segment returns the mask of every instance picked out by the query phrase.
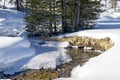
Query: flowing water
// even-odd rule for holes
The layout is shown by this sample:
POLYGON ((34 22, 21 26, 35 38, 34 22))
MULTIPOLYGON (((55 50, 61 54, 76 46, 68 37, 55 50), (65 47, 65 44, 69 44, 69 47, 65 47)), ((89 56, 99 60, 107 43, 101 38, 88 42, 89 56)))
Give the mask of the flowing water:
POLYGON ((68 63, 61 65, 60 64, 61 68, 60 66, 62 72, 60 73, 62 73, 61 76, 62 77, 69 77, 70 75, 70 73, 73 68, 74 67, 78 65, 82 66, 86 63, 85 62, 89 61, 90 58, 97 56, 101 54, 101 52, 96 50, 90 50, 76 49, 68 49, 68 54, 72 57, 72 61, 68 63))

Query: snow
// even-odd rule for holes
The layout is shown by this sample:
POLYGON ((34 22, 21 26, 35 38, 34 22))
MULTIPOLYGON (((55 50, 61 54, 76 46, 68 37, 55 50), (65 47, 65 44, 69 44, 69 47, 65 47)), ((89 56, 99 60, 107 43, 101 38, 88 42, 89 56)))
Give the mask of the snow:
POLYGON ((24 69, 37 69, 46 68, 44 69, 48 68, 55 69, 57 65, 58 65, 69 62, 72 60, 70 56, 68 55, 66 50, 64 49, 63 45, 60 44, 62 44, 66 45, 66 43, 69 44, 66 42, 52 42, 46 41, 45 44, 38 44, 42 41, 38 40, 40 39, 34 38, 35 39, 31 38, 28 40, 30 41, 32 46, 34 47, 36 51, 36 55, 34 57, 30 59, 28 63, 23 66, 24 69))
POLYGON ((58 47, 62 47, 65 48, 70 46, 69 42, 61 42, 51 41, 47 41, 44 43, 47 43, 43 46, 51 46, 56 47, 54 46, 58 47))
MULTIPOLYGON (((106 51, 100 55, 91 59, 87 62, 86 63, 85 65, 81 66, 79 65, 74 68, 73 69, 71 73, 71 77, 69 78, 64 78, 54 79, 57 80, 120 80, 120 70, 119 72, 120 65, 119 60, 120 62, 120 53, 119 55, 120 49, 120 34, 119 36, 120 32, 120 13, 119 11, 115 12, 112 12, 112 10, 109 10, 109 11, 102 13, 100 18, 101 19, 97 20, 98 25, 97 23, 96 29, 92 30, 90 30, 82 31, 70 34, 66 34, 65 36, 71 36, 75 35, 82 36, 87 36, 95 38, 99 38, 110 37, 113 43, 114 41, 115 45, 110 49, 106 51)), ((60 37, 62 37, 61 35, 60 37)))
POLYGON ((6 74, 7 73, 15 73, 13 72, 18 71, 21 70, 17 67, 13 65, 15 64, 18 64, 17 61, 22 60, 22 59, 30 57, 34 55, 35 54, 35 50, 32 48, 31 47, 31 46, 28 40, 24 39, 20 37, 0 37, 0 43, 1 41, 0 46, 0 71, 4 70, 6 74))
POLYGON ((44 69, 48 68, 55 69, 57 65, 63 64, 71 61, 72 60, 70 56, 68 55, 66 51, 61 45, 62 44, 66 45, 67 42, 60 43, 58 42, 53 43, 52 41, 52 45, 52 46, 47 45, 47 44, 51 44, 50 42, 44 42, 46 43, 42 45, 38 43, 41 41, 36 39, 38 38, 29 38, 28 40, 24 38, 20 37, 0 37, 0 41, 3 43, 0 43, 0 69, 2 72, 3 70, 5 74, 14 74, 14 72, 17 72, 22 70, 31 69, 37 69, 46 68, 44 69), (61 46, 62 47, 57 47, 59 46, 61 46), (8 41, 9 39, 9 43, 8 41), (30 43, 31 41, 31 45, 30 43), (57 46, 56 45, 57 43, 57 46))
MULTIPOLYGON (((48 68, 55 69, 57 65, 63 64, 64 63, 69 62, 72 60, 70 56, 67 54, 65 49, 63 48, 69 45, 69 43, 67 42, 49 42, 47 41, 44 45, 38 44, 43 41, 40 41, 40 39, 32 38, 33 39, 28 39, 27 34, 29 33, 24 30, 24 29, 26 25, 24 18, 25 17, 24 13, 16 11, 17 10, 5 9, 0 9, 0 36, 20 36, 18 37, 0 37, 0 41, 3 43, 0 43, 0 70, 2 70, 7 74, 14 74, 14 72, 17 72, 22 70, 31 69, 35 69, 48 68)), ((8 5, 8 9, 9 8, 12 6, 8 5)))
MULTIPOLYGON (((72 60, 71 58, 63 47, 65 47, 69 46, 69 42, 50 42, 48 41, 44 43, 46 44, 38 44, 43 41, 37 38, 27 38, 26 35, 29 34, 22 29, 24 29, 26 24, 25 25, 24 19, 25 15, 22 13, 15 10, 7 9, 0 9, 0 43, 0 71, 4 71, 7 74, 14 74, 14 72, 17 72, 26 69, 35 69, 48 68, 55 69, 57 65, 63 64, 72 60), (16 36, 20 31, 19 37, 3 37, 12 35, 16 36)), ((112 42, 116 44, 110 49, 106 51, 102 54, 89 60, 85 65, 81 67, 80 65, 79 65, 74 68, 73 69, 71 73, 71 77, 67 78, 60 78, 55 80, 120 80, 120 76, 119 78, 120 73, 119 69, 120 67, 120 63, 117 61, 120 61, 120 53, 119 55, 120 49, 120 13, 118 8, 116 12, 112 12, 115 11, 111 9, 101 14, 100 18, 96 22, 98 23, 95 29, 88 30, 75 32, 76 33, 66 34, 62 36, 58 36, 59 38, 65 36, 76 36, 74 35, 81 36, 87 36, 102 39, 100 38, 110 37, 112 41, 112 42)), ((7 4, 5 5, 9 7, 7 8, 10 8, 10 4, 5 3, 7 4)), ((2 1, 2 3, 0 2, 3 6, 3 0, 2 1)))
POLYGON ((24 67, 25 69, 27 66, 27 69, 42 69, 40 68, 48 69, 48 68, 52 69, 56 69, 56 66, 61 64, 66 63, 71 61, 71 59, 69 55, 65 54, 65 50, 64 52, 65 49, 58 49, 60 50, 46 52, 38 55, 31 59, 24 67))
POLYGON ((0 36, 11 36, 9 35, 13 36, 11 35, 16 36, 17 36, 17 34, 23 30, 25 28, 26 24, 24 19, 25 15, 24 13, 16 11, 17 10, 5 9, 0 9, 0 36))
POLYGON ((1 80, 12 80, 10 79, 0 79, 1 80))
POLYGON ((5 8, 14 8, 15 7, 14 3, 9 4, 11 3, 9 3, 10 0, 1 0, 0 3, 1 7, 5 6, 5 8), (3 2, 5 1, 5 3, 3 2))

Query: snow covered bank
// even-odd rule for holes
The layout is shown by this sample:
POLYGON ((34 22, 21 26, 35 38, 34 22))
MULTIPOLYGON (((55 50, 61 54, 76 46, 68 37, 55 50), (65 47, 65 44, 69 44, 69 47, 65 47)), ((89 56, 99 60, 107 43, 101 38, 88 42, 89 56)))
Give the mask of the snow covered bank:
POLYGON ((0 43, 1 41, 0 46, 0 68, 1 72, 2 70, 6 72, 4 73, 13 73, 20 70, 21 69, 23 68, 20 68, 22 65, 21 63, 19 63, 17 63, 18 61, 24 59, 24 58, 28 58, 34 55, 35 54, 35 50, 34 49, 30 47, 30 44, 28 40, 18 37, 13 37, 15 38, 9 37, 0 37, 0 43), (19 64, 19 67, 18 65, 18 64, 19 64), (20 65, 20 64, 21 64, 21 66, 20 65))
MULTIPOLYGON (((30 48, 30 44, 27 40, 21 40, 22 38, 20 40, 15 37, 10 39, 9 43, 6 41, 10 38, 7 38, 1 37, 2 42, 5 42, 0 44, 2 45, 0 50, 1 52, 3 51, 5 53, 0 54, 1 59, 0 68, 6 72, 4 73, 10 73, 10 74, 21 70, 22 69, 39 69, 43 67, 54 68, 58 65, 62 63, 68 62, 72 60, 71 59, 69 55, 67 55, 65 50, 63 49, 59 49, 58 47, 62 45, 65 46, 65 44, 63 43, 53 43, 48 42, 47 45, 41 46, 39 43, 40 40, 35 41, 31 42, 32 45, 31 46, 35 48, 36 52, 36 54, 34 56, 30 53, 34 52, 34 50, 30 48), (6 55, 9 52, 12 54, 6 55), (26 57, 30 55, 32 56, 32 57, 26 57), (51 45, 53 46, 50 46, 51 45), (6 59, 3 59, 4 58, 6 59), (5 65, 2 65, 3 64, 5 65)), ((15 36, 17 35, 21 37, 26 37, 26 33, 27 34, 23 29, 25 28, 26 24, 24 18, 24 13, 19 12, 15 10, 7 9, 0 9, 0 36, 15 36), (16 33, 20 32, 20 34, 19 35, 16 33)))
POLYGON ((71 73, 71 78, 67 78, 63 79, 65 78, 57 79, 58 80, 89 80, 87 79, 92 80, 102 80, 100 79, 105 80, 119 80, 120 78, 119 76, 120 72, 118 70, 120 66, 119 62, 118 62, 120 58, 119 55, 120 49, 119 51, 120 45, 119 47, 120 43, 120 37, 115 33, 104 33, 103 31, 99 30, 97 32, 93 30, 88 31, 78 32, 80 33, 76 35, 83 36, 87 36, 96 38, 100 38, 109 37, 114 41, 115 45, 114 47, 113 47, 109 50, 105 52, 101 55, 91 59, 82 67, 79 66, 75 67, 71 73))
POLYGON ((65 47, 66 43, 52 42, 45 42, 45 44, 39 44, 40 40, 36 38, 32 39, 34 38, 30 39, 29 39, 31 43, 31 45, 35 48, 36 52, 36 55, 32 58, 31 58, 27 64, 24 64, 26 65, 22 68, 27 69, 37 69, 46 68, 44 69, 48 68, 55 69, 57 65, 58 65, 69 62, 71 61, 71 57, 67 54, 65 49, 61 47, 61 48, 59 47, 63 45, 61 45, 62 43, 65 47))
MULTIPOLYGON (((120 53, 119 49, 120 47, 119 45, 120 39, 119 35, 116 34, 115 31, 109 32, 108 30, 105 34, 105 32, 101 30, 89 30, 87 31, 77 32, 77 35, 76 33, 72 33, 71 36, 73 35, 82 36, 86 36, 96 38, 102 39, 100 38, 110 37, 111 39, 115 44, 115 46, 110 49, 102 54, 103 55, 100 55, 94 58, 90 59, 91 60, 87 62, 84 66, 80 67, 79 65, 72 70, 71 74, 71 78, 64 78, 66 79, 62 78, 56 80, 89 80, 87 79, 92 80, 102 80, 100 79, 105 80, 118 80, 120 79, 118 75, 120 74, 120 72, 118 70, 120 66, 120 64, 118 62, 120 57, 119 56, 119 51, 120 53), (112 76, 114 77, 111 77, 112 76)), ((70 34, 69 34, 65 36, 70 36, 70 34)))
POLYGON ((61 42, 51 41, 47 41, 44 43, 47 43, 43 46, 48 46, 55 47, 59 47, 63 48, 68 47, 70 46, 69 42, 61 42))
POLYGON ((71 60, 71 59, 69 55, 64 52, 66 52, 65 49, 59 49, 55 51, 51 51, 37 55, 28 62, 24 67, 24 68, 31 69, 39 69, 43 68, 46 69, 50 68, 51 69, 55 69, 57 65, 58 65, 72 61, 71 60))
POLYGON ((69 78, 61 78, 56 80, 120 80, 120 70, 119 72, 120 65, 119 60, 120 62, 120 34, 119 36, 120 32, 120 24, 119 26, 120 22, 120 12, 113 12, 109 11, 101 14, 101 19, 97 20, 98 23, 96 29, 92 30, 88 30, 79 32, 66 35, 67 36, 73 35, 86 36, 97 38, 99 38, 110 37, 111 39, 115 44, 112 48, 100 55, 91 59, 83 66, 82 67, 78 65, 78 66, 73 69, 71 73, 71 77, 69 78))
POLYGON ((17 10, 4 9, 0 9, 0 36, 6 36, 11 35, 16 36, 18 32, 19 33, 20 32, 25 28, 26 24, 24 18, 25 14, 21 12, 15 11, 17 10))

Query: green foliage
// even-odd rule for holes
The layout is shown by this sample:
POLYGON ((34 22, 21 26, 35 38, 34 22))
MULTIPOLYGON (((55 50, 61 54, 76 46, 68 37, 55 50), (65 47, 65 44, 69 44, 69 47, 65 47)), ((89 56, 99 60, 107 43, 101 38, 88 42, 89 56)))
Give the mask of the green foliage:
POLYGON ((27 5, 27 10, 28 14, 26 18, 27 24, 28 22, 27 29, 27 30, 33 33, 36 32, 41 33, 39 32, 52 33, 56 33, 60 31, 61 32, 70 32, 85 28, 90 28, 94 26, 94 20, 98 18, 99 14, 101 11, 100 7, 101 7, 100 1, 96 0, 78 0, 28 0, 27 5), (58 23, 62 23, 62 27, 59 27, 57 26, 61 24, 56 24, 58 23), (59 30, 57 29, 59 28, 59 30))
MULTIPOLYGON (((83 28, 89 28, 92 26, 88 24, 93 24, 94 24, 94 20, 98 18, 99 13, 103 11, 99 8, 101 7, 100 1, 94 0, 96 1, 86 0, 84 1, 80 4, 81 6, 80 10, 81 8, 81 14, 80 18, 85 20, 81 20, 83 21, 83 26, 82 24, 83 28)), ((95 25, 93 25, 93 26, 94 26, 95 25)))
MULTIPOLYGON (((29 23, 35 26, 34 27, 35 29, 37 25, 37 27, 42 27, 43 28, 42 31, 44 29, 48 31, 49 30, 50 32, 54 31, 50 28, 54 27, 52 25, 54 21, 55 21, 57 20, 52 17, 58 16, 53 13, 53 8, 56 6, 53 6, 53 1, 55 0, 29 0, 28 4, 29 14, 26 19, 28 23, 29 23)), ((32 26, 28 24, 30 26, 28 28, 32 26)))

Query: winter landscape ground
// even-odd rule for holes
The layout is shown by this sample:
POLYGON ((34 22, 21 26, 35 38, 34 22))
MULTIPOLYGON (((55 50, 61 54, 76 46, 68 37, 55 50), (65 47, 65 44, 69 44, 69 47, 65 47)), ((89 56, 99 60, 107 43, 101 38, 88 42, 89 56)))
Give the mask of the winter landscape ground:
MULTIPOLYGON (((66 42, 59 42, 61 43, 55 42, 46 42, 46 44, 44 45, 39 45, 40 42, 42 42, 42 39, 41 41, 36 38, 27 38, 26 35, 27 33, 23 30, 25 26, 24 18, 25 14, 20 12, 15 11, 17 10, 5 9, 0 9, 0 56, 0 71, 4 71, 4 73, 9 74, 13 74, 16 72, 27 69, 39 69, 43 67, 46 68, 51 68, 53 69, 58 65, 62 63, 70 62, 71 61, 71 57, 67 54, 66 55, 66 51, 63 47, 67 46, 69 44, 66 42), (13 35, 17 37, 7 37, 13 35), (17 35, 18 32, 21 32, 18 36, 17 35)), ((88 30, 75 32, 73 33, 62 35, 56 37, 69 36, 87 36, 100 39, 102 38, 109 37, 115 45, 110 49, 106 51, 100 55, 91 59, 83 66, 82 67, 80 66, 79 65, 72 69, 71 76, 70 78, 64 78, 54 79, 57 80, 120 80, 120 69, 119 71, 120 63, 119 64, 120 57, 120 53, 119 55, 120 49, 120 12, 118 9, 116 12, 113 10, 108 10, 105 12, 101 13, 100 19, 96 20, 96 22, 97 24, 95 29, 88 30)))

